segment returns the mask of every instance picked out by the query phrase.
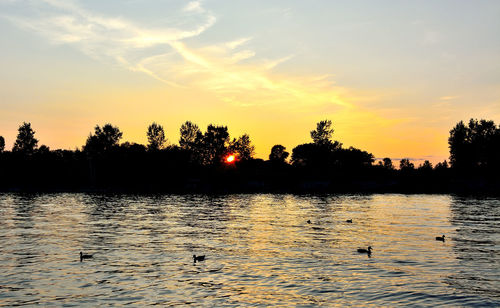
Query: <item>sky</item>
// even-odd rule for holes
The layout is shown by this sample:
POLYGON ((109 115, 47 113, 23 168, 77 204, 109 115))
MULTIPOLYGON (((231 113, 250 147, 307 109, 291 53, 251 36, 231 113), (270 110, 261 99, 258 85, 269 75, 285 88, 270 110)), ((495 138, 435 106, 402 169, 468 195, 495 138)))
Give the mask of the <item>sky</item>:
POLYGON ((373 153, 377 158, 441 161, 449 157, 447 139, 451 128, 459 121, 473 118, 493 120, 500 123, 500 1, 325 1, 266 1, 94 0, 0 0, 0 132, 10 150, 21 122, 30 122, 40 143, 52 148, 73 149, 82 146, 95 125, 114 124, 123 131, 123 141, 147 144, 146 127, 153 122, 163 125, 170 143, 177 145, 180 125, 189 119, 204 130, 208 124, 227 125, 232 138, 248 133, 260 158, 267 158, 273 144, 283 144, 289 152, 297 145, 311 141, 310 132, 320 120, 329 119, 333 121, 335 141, 373 153))

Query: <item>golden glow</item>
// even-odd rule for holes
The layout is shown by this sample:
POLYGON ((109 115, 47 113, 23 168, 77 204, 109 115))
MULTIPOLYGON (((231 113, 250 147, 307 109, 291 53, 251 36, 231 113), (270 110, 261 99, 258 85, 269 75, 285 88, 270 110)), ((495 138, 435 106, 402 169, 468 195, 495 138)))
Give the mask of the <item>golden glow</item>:
MULTIPOLYGON (((181 124, 189 119, 204 130, 208 124, 227 125, 232 138, 248 133, 256 149, 256 157, 266 159, 273 144, 283 144, 290 153, 295 146, 311 141, 309 134, 319 120, 332 119, 335 131, 334 137, 346 147, 353 146, 371 152, 377 157, 428 159, 434 163, 448 157, 447 137, 452 126, 471 117, 493 119, 498 123, 500 106, 496 89, 487 80, 483 89, 452 86, 461 83, 454 81, 450 84, 415 78, 403 73, 443 67, 436 72, 436 80, 448 81, 439 72, 451 77, 455 72, 448 61, 460 61, 452 51, 428 67, 421 67, 421 62, 397 63, 392 55, 384 63, 377 53, 365 52, 347 57, 349 49, 363 50, 366 42, 361 40, 362 46, 353 45, 352 36, 345 33, 347 41, 323 40, 316 46, 313 41, 302 41, 300 33, 294 33, 293 45, 282 45, 280 40, 266 41, 268 33, 288 33, 275 28, 262 32, 248 23, 249 28, 242 32, 227 28, 222 36, 214 35, 224 25, 217 12, 208 3, 193 1, 181 6, 159 11, 172 14, 161 18, 170 21, 168 25, 156 22, 144 23, 142 19, 126 14, 109 15, 96 6, 64 1, 42 1, 39 8, 44 14, 7 16, 13 28, 3 27, 7 34, 14 28, 37 34, 55 46, 33 58, 25 52, 24 43, 8 44, 5 55, 12 55, 13 61, 5 61, 5 74, 0 85, 3 103, 0 118, 0 135, 4 136, 9 149, 13 144, 18 126, 25 121, 31 122, 38 139, 52 149, 81 147, 96 124, 112 123, 124 132, 122 141, 146 143, 146 127, 154 121, 163 125, 170 144, 177 144, 181 124), (477 104, 471 114, 470 102, 477 104), (331 50, 326 57, 320 50, 331 50), (202 35, 210 28, 212 32, 207 36, 202 35)), ((414 56, 398 55, 397 59, 419 59, 423 51, 416 48, 414 56)), ((331 37, 332 33, 319 31, 317 37, 331 37)), ((484 56, 486 72, 490 72, 490 61, 484 56)), ((10 5, 23 7, 20 1, 7 1, 10 5)), ((432 36, 426 43, 436 43, 436 37, 432 36)), ((233 14, 251 13, 241 9, 233 14)), ((17 36, 14 31, 4 38, 17 36)), ((391 52, 407 48, 390 48, 391 52)), ((18 36, 23 39, 32 36, 18 36)))
POLYGON ((231 154, 227 156, 225 160, 226 160, 226 163, 233 163, 235 160, 235 155, 231 154))

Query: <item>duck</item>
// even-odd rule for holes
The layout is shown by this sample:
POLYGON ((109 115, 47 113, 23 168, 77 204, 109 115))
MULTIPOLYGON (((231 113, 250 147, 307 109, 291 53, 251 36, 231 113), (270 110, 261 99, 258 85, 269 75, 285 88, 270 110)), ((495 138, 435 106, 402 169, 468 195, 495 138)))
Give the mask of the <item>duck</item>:
POLYGON ((434 239, 437 241, 443 241, 444 243, 445 239, 445 235, 440 236, 442 237, 439 236, 434 239))
POLYGON ((199 256, 193 255, 194 263, 196 263, 198 261, 204 261, 205 259, 205 255, 199 256))
POLYGON ((352 223, 352 219, 349 219, 345 221, 348 223, 352 223))
POLYGON ((84 254, 84 253, 80 251, 80 261, 81 263, 84 259, 88 259, 93 258, 93 255, 88 254, 84 254))
POLYGON ((362 248, 358 248, 357 251, 359 253, 365 253, 369 255, 371 254, 372 247, 370 246, 369 245, 367 249, 362 248))

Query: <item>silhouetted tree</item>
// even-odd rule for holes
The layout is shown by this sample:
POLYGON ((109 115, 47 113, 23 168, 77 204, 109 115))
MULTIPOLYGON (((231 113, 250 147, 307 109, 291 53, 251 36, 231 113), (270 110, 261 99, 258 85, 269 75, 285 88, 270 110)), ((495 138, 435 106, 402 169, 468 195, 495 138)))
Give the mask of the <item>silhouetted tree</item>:
POLYGON ((338 162, 336 163, 345 170, 354 170, 358 169, 365 167, 371 166, 374 161, 374 157, 373 154, 361 150, 353 147, 349 147, 348 149, 341 149, 336 151, 335 155, 338 162))
POLYGON ((199 133, 196 141, 197 147, 196 151, 197 151, 203 164, 207 165, 220 163, 222 161, 222 157, 227 153, 229 142, 229 135, 228 131, 227 126, 215 126, 211 124, 207 126, 207 130, 202 137, 199 133), (198 139, 201 137, 201 140, 198 139))
POLYGON ((450 159, 452 167, 462 170, 469 171, 477 169, 486 170, 497 170, 500 166, 500 127, 496 127, 493 121, 470 119, 468 126, 461 120, 450 132, 450 136, 448 140, 450 151, 450 159))
POLYGON ((295 166, 308 167, 322 167, 327 166, 331 160, 332 152, 329 147, 320 145, 313 143, 309 143, 296 146, 292 151, 291 164, 295 166))
POLYGON ((435 165, 434 169, 437 170, 445 170, 449 168, 448 164, 446 160, 442 161, 444 162, 439 162, 435 165))
POLYGON ((28 155, 33 154, 37 147, 38 141, 34 136, 36 132, 31 128, 31 124, 24 122, 19 128, 17 138, 11 151, 28 155))
POLYGON ((387 157, 383 159, 383 167, 390 170, 393 170, 394 168, 392 161, 390 158, 387 157))
POLYGON ((108 123, 103 126, 102 128, 97 124, 94 130, 94 135, 90 134, 86 141, 86 145, 84 147, 84 151, 92 153, 98 153, 107 151, 117 146, 119 141, 122 137, 122 133, 117 126, 115 127, 108 123))
POLYGON ((140 153, 141 153, 145 152, 147 148, 144 145, 135 143, 125 142, 119 146, 129 152, 140 153))
POLYGON ((249 160, 253 157, 255 148, 251 143, 250 138, 248 134, 244 134, 237 139, 234 138, 230 145, 229 146, 229 150, 233 152, 236 152, 240 160, 249 160))
POLYGON ((333 135, 334 130, 332 127, 332 121, 330 120, 324 120, 317 123, 317 127, 316 130, 311 131, 310 133, 314 143, 320 145, 324 145, 330 143, 333 135))
POLYGON ((331 167, 339 164, 340 153, 342 149, 342 145, 340 142, 331 140, 334 131, 332 127, 332 122, 329 120, 325 120, 317 123, 316 129, 310 132, 313 143, 299 145, 292 150, 292 154, 291 161, 292 165, 297 166, 311 167, 315 169, 319 169, 322 168, 324 172, 326 167, 331 167))
MULTIPOLYGON (((492 192, 498 194, 499 186, 498 180, 500 156, 500 128, 492 121, 472 120, 465 124, 461 121, 451 130, 449 140, 451 157, 454 163, 453 168, 449 168, 447 160, 437 163, 434 169, 428 160, 416 169, 409 159, 402 159, 399 164, 400 170, 395 170, 391 159, 386 157, 373 169, 373 154, 353 147, 343 148, 340 142, 332 140, 333 131, 330 121, 326 120, 317 124, 316 130, 311 132, 312 142, 294 147, 291 156, 291 166, 285 162, 289 154, 283 145, 273 145, 268 162, 252 158, 254 148, 247 134, 234 139, 230 137, 226 126, 209 125, 203 134, 194 123, 186 122, 181 127, 180 147, 175 146, 163 147, 166 139, 163 128, 155 122, 148 127, 149 152, 145 145, 126 142, 119 145, 122 135, 119 129, 108 123, 102 127, 96 126, 88 138, 83 151, 77 150, 52 150, 47 146, 38 144, 30 124, 25 122, 20 128, 13 152, 30 153, 30 156, 3 152, 0 157, 0 190, 88 190, 154 192, 224 191, 241 190, 287 191, 315 189, 338 191, 390 191, 397 190, 417 192, 492 192), (238 153, 239 158, 247 161, 229 167, 221 165, 222 159, 230 152, 238 153)), ((5 140, 0 137, 0 152, 5 150, 5 140)))
POLYGON ((422 171, 429 171, 433 169, 432 163, 431 163, 427 160, 425 160, 423 164, 419 165, 418 169, 422 171))
POLYGON ((409 161, 409 159, 403 158, 405 159, 401 159, 400 164, 400 170, 413 170, 414 168, 414 164, 409 161))
POLYGON ((37 150, 36 152, 39 154, 44 155, 48 154, 50 153, 50 149, 49 147, 45 145, 41 145, 37 150))
POLYGON ((180 131, 180 135, 179 144, 182 149, 189 150, 194 150, 196 146, 197 140, 201 140, 202 138, 202 134, 198 126, 190 121, 187 121, 181 126, 180 131))
POLYGON ((274 145, 271 150, 271 152, 269 156, 269 160, 274 163, 285 163, 285 160, 288 158, 289 154, 284 146, 280 145, 274 145))
POLYGON ((158 150, 163 149, 166 143, 166 139, 164 130, 162 126, 154 122, 148 127, 147 135, 148 141, 149 142, 148 147, 149 150, 158 150))

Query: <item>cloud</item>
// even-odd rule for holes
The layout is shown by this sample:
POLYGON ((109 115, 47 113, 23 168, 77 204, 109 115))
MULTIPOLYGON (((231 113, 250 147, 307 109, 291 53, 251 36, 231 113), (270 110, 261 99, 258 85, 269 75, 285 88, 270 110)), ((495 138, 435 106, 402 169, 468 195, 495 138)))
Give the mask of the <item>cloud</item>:
POLYGON ((243 38, 232 41, 225 44, 229 49, 234 49, 246 43, 252 39, 251 37, 246 37, 248 38, 243 38))
POLYGON ((440 97, 439 99, 444 101, 451 100, 459 98, 459 96, 442 96, 444 97, 440 97))
POLYGON ((194 1, 190 2, 185 6, 183 10, 186 12, 202 12, 205 10, 201 7, 201 3, 198 1, 194 1))
POLYGON ((57 0, 45 0, 36 2, 39 8, 32 16, 8 16, 7 18, 22 28, 39 33, 48 38, 51 42, 76 45, 84 52, 94 56, 119 54, 124 59, 128 53, 137 49, 166 45, 176 41, 200 35, 215 23, 216 19, 211 13, 200 9, 194 22, 184 28, 169 27, 155 28, 144 27, 136 22, 117 17, 110 17, 87 10, 78 5, 78 3, 70 0, 61 1, 57 0))
POLYGON ((179 87, 193 87, 212 92, 227 103, 240 106, 273 105, 294 109, 317 106, 332 106, 353 107, 344 97, 348 90, 335 86, 328 76, 291 76, 280 74, 276 70, 278 66, 293 59, 293 55, 286 55, 277 59, 258 58, 256 52, 248 46, 252 39, 251 37, 238 38, 228 42, 207 44, 196 48, 190 47, 184 39, 200 36, 216 23, 216 17, 198 1, 193 1, 174 11, 165 23, 171 26, 153 27, 123 17, 109 16, 83 7, 80 2, 68 0, 38 0, 30 15, 26 14, 6 17, 20 27, 47 37, 53 43, 73 46, 89 56, 104 61, 110 60, 133 71, 144 73, 170 86, 179 87))

